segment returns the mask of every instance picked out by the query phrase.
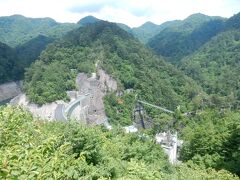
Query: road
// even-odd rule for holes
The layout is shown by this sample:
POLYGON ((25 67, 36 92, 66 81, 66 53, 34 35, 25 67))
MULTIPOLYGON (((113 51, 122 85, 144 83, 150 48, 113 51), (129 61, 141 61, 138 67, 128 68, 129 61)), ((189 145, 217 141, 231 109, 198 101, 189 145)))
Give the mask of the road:
POLYGON ((77 106, 78 104, 79 106, 80 102, 89 96, 90 96, 90 93, 87 93, 87 94, 79 96, 78 98, 70 103, 69 103, 65 109, 64 113, 65 113, 67 117, 70 117, 72 112, 73 112, 73 111, 77 106))
POLYGON ((80 102, 89 96, 91 95, 88 93, 86 94, 78 97, 78 98, 67 105, 66 107, 66 109, 64 104, 59 104, 55 110, 55 115, 54 115, 56 120, 61 121, 67 121, 68 117, 70 117, 72 112, 73 112, 73 111, 77 106, 80 102))
POLYGON ((67 121, 67 119, 64 114, 64 110, 65 108, 64 104, 59 104, 56 109, 55 112, 55 119, 59 121, 67 121))

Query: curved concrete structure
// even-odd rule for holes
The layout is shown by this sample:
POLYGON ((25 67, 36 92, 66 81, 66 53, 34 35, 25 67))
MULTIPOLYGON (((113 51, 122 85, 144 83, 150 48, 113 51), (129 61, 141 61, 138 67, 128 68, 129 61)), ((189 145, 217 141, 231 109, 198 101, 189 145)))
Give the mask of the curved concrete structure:
POLYGON ((61 121, 67 121, 67 118, 64 113, 64 104, 59 104, 55 110, 55 119, 61 121))
POLYGON ((71 114, 76 107, 81 104, 81 100, 82 101, 86 98, 90 96, 90 93, 87 93, 87 94, 80 96, 75 100, 73 101, 69 104, 67 104, 69 105, 65 108, 64 113, 67 117, 71 117, 71 114))
POLYGON ((59 104, 56 109, 55 112, 55 119, 58 120, 63 121, 67 121, 69 117, 70 118, 73 111, 77 106, 81 105, 81 102, 90 96, 90 93, 87 93, 87 94, 79 96, 78 98, 70 103, 65 107, 63 104, 59 104))

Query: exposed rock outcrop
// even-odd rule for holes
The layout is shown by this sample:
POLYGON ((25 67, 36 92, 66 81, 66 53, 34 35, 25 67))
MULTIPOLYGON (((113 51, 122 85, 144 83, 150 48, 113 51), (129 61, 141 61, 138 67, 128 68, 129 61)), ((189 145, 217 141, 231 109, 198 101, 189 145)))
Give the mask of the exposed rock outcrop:
POLYGON ((19 95, 10 101, 10 104, 14 105, 18 105, 23 107, 30 111, 36 117, 40 117, 41 119, 50 120, 54 120, 55 118, 55 109, 57 108, 58 104, 66 104, 62 101, 59 101, 51 103, 45 104, 41 106, 38 105, 30 102, 25 94, 21 94, 19 95))
MULTIPOLYGON (((107 119, 104 108, 104 104, 103 99, 108 91, 117 91, 117 81, 110 76, 102 69, 98 69, 96 73, 92 73, 92 77, 88 77, 86 73, 79 73, 76 79, 77 91, 68 91, 67 93, 70 98, 70 103, 77 99, 79 96, 84 95, 90 93, 89 97, 82 101, 80 105, 75 107, 71 114, 71 118, 77 119, 84 123, 91 124, 101 124, 106 123, 107 119)), ((31 112, 36 116, 48 120, 55 120, 56 116, 61 117, 61 113, 63 112, 64 107, 66 108, 68 104, 62 101, 58 101, 40 106, 29 101, 25 94, 21 94, 11 100, 11 104, 18 105, 22 106, 27 109, 31 112)))
POLYGON ((117 91, 117 81, 107 74, 104 70, 100 69, 99 69, 97 73, 98 73, 100 86, 101 90, 106 93, 106 91, 117 91))
POLYGON ((5 100, 10 99, 15 97, 21 93, 22 83, 23 82, 19 81, 17 82, 13 82, 5 83, 0 85, 0 102, 5 100))
MULTIPOLYGON (((110 91, 116 91, 117 89, 117 81, 115 80, 110 76, 103 70, 98 68, 97 75, 93 73, 92 77, 88 78, 86 74, 82 73, 79 73, 77 77, 76 83, 79 91, 79 95, 84 95, 82 94, 90 93, 91 94, 90 99, 88 106, 88 111, 87 118, 86 122, 89 124, 102 124, 106 122, 107 118, 105 111, 103 99, 107 92, 110 91)), ((77 114, 76 112, 73 113, 77 114)))

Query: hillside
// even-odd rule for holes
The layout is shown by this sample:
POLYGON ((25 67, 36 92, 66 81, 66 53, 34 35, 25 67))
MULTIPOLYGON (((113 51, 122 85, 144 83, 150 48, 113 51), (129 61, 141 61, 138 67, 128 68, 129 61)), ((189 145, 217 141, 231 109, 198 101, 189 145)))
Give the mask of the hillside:
POLYGON ((99 60, 99 65, 111 75, 118 80, 120 90, 132 88, 136 90, 140 98, 173 109, 180 105, 185 109, 191 101, 201 90, 193 81, 171 65, 154 55, 130 34, 123 30, 113 23, 101 21, 97 23, 86 26, 73 31, 67 34, 62 40, 51 45, 41 54, 39 61, 32 65, 26 74, 25 79, 25 85, 27 94, 33 102, 41 104, 54 101, 60 99, 66 99, 66 91, 75 87, 75 82, 76 72, 82 72, 91 73, 95 71, 95 63, 99 60))
MULTIPOLYGON (((5 21, 4 28, 8 27, 10 40, 18 45, 14 48, 4 43, 0 43, 0 83, 17 80, 24 77, 24 94, 15 99, 15 103, 22 106, 0 106, 0 179, 141 179, 166 179, 201 180, 205 179, 236 180, 240 177, 240 71, 240 13, 228 19, 206 16, 202 14, 195 14, 182 21, 170 21, 159 26, 149 22, 138 28, 132 29, 123 24, 109 22, 100 20, 92 16, 88 16, 80 20, 77 25, 67 24, 60 24, 49 18, 33 19, 20 16, 12 16, 13 21, 5 21), (177 159, 182 163, 170 164, 164 151, 174 144, 178 144, 177 153, 177 159), (161 52, 155 49, 157 55, 140 41, 145 41, 155 33, 159 33, 149 43, 156 40, 155 44, 157 48, 161 47, 161 52), (161 145, 156 143, 156 136, 159 132, 165 134, 166 139, 170 138, 169 133, 177 135, 169 144, 164 140, 161 145), (138 128, 137 132, 127 134, 125 130, 130 124, 138 128), (21 28, 21 21, 24 27, 34 28, 30 31, 21 28), (138 126, 138 119, 147 125, 138 126), (17 33, 20 39, 11 40, 17 33), (162 106, 158 110, 150 107, 162 106), (169 109, 168 113, 163 108, 169 109)), ((14 89, 10 83, 2 92, 14 89)))
POLYGON ((73 121, 68 123, 54 122, 46 122, 34 119, 31 114, 19 108, 6 107, 0 109, 0 126, 4 133, 0 133, 0 179, 77 179, 81 178, 86 179, 175 179, 195 179, 199 180, 204 178, 209 179, 239 179, 225 170, 216 171, 210 168, 203 168, 199 166, 188 163, 177 166, 171 166, 167 161, 167 159, 160 145, 155 144, 151 137, 145 137, 140 134, 126 134, 120 129, 116 129, 109 131, 99 127, 94 127, 88 128, 73 121))
POLYGON ((155 35, 159 32, 160 32, 159 27, 159 26, 151 22, 147 22, 145 23, 139 27, 135 28, 132 29, 133 33, 135 36, 136 37, 143 42, 146 43, 148 40, 149 39, 155 35))
POLYGON ((19 15, 14 15, 10 16, 0 17, 0 41, 12 47, 23 44, 36 37, 39 35, 42 35, 54 38, 58 38, 65 34, 67 32, 77 27, 77 25, 76 24, 66 23, 58 23, 54 20, 50 18, 29 18, 19 15))
POLYGON ((169 27, 175 26, 181 22, 177 20, 173 21, 169 21, 161 24, 162 25, 157 25, 151 22, 147 22, 140 26, 135 28, 132 28, 132 34, 142 42, 145 44, 152 38, 166 28, 169 27))
POLYGON ((21 78, 22 78, 22 69, 23 71, 21 64, 19 64, 19 60, 15 51, 15 50, 5 44, 0 42, 0 83, 9 82, 7 81, 17 80, 21 78))
POLYGON ((239 13, 237 14, 236 14, 227 20, 226 24, 225 25, 225 30, 238 29, 240 29, 240 13, 239 13))
POLYGON ((24 44, 21 45, 16 47, 15 49, 20 62, 22 66, 27 67, 29 67, 31 63, 37 59, 42 51, 46 48, 48 44, 52 43, 54 40, 55 39, 51 38, 41 35, 40 35, 35 38, 32 39, 24 44))
POLYGON ((95 23, 101 20, 93 16, 87 16, 83 18, 76 23, 80 25, 80 26, 84 26, 90 24, 95 23))
MULTIPOLYGON (((155 24, 149 21, 138 27, 131 28, 125 24, 115 22, 120 28, 132 34, 132 35, 143 43, 146 44, 150 38, 151 38, 160 32, 165 28, 175 26, 181 22, 182 21, 176 20, 174 21, 169 21, 164 23, 160 25, 155 24)), ((89 24, 95 23, 101 21, 101 20, 93 16, 86 16, 78 21, 77 24, 81 26, 85 26, 89 24)))
POLYGON ((239 60, 240 52, 240 31, 234 30, 222 33, 215 37, 209 42, 205 45, 197 52, 191 56, 187 57, 183 59, 180 66, 182 70, 186 72, 186 74, 196 80, 204 89, 208 94, 212 94, 213 101, 215 105, 225 107, 229 107, 234 106, 235 108, 239 107, 240 97, 239 85, 240 81, 240 74, 239 76, 240 68, 239 60))
POLYGON ((224 20, 219 17, 212 17, 201 14, 195 14, 190 16, 184 20, 180 22, 175 26, 166 28, 158 34, 148 41, 148 45, 151 49, 159 55, 166 57, 170 62, 174 63, 178 63, 181 58, 194 52, 195 51, 223 29, 224 24, 224 20))
POLYGON ((32 39, 28 42, 22 45, 15 48, 12 48, 5 44, 1 43, 0 44, 0 66, 1 72, 0 79, 0 83, 4 83, 10 81, 19 80, 23 78, 23 75, 25 71, 25 68, 28 68, 32 62, 36 60, 40 54, 46 47, 49 43, 53 42, 53 39, 40 35, 37 37, 32 39))
POLYGON ((240 77, 239 73, 240 71, 239 57, 240 47, 240 30, 238 26, 240 14, 237 14, 226 21, 224 25, 224 31, 213 38, 198 51, 192 55, 185 58, 181 61, 180 67, 187 75, 191 77, 199 83, 204 89, 207 93, 212 95, 212 101, 215 106, 221 107, 238 108, 240 100, 240 93, 239 89, 240 77))

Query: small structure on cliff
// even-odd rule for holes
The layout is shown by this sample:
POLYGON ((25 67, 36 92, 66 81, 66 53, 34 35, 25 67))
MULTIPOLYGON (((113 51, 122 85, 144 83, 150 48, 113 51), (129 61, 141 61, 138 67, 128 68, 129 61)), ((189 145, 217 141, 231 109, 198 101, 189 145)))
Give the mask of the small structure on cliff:
POLYGON ((138 129, 133 125, 129 126, 124 127, 126 133, 133 133, 138 132, 138 129))
POLYGON ((180 147, 183 143, 183 141, 182 140, 178 140, 177 135, 177 133, 173 134, 172 134, 169 132, 162 132, 164 133, 160 133, 156 134, 155 139, 156 137, 156 143, 160 144, 164 151, 168 156, 169 157, 169 161, 171 164, 175 164, 179 161, 177 161, 177 157, 178 147, 180 147))

